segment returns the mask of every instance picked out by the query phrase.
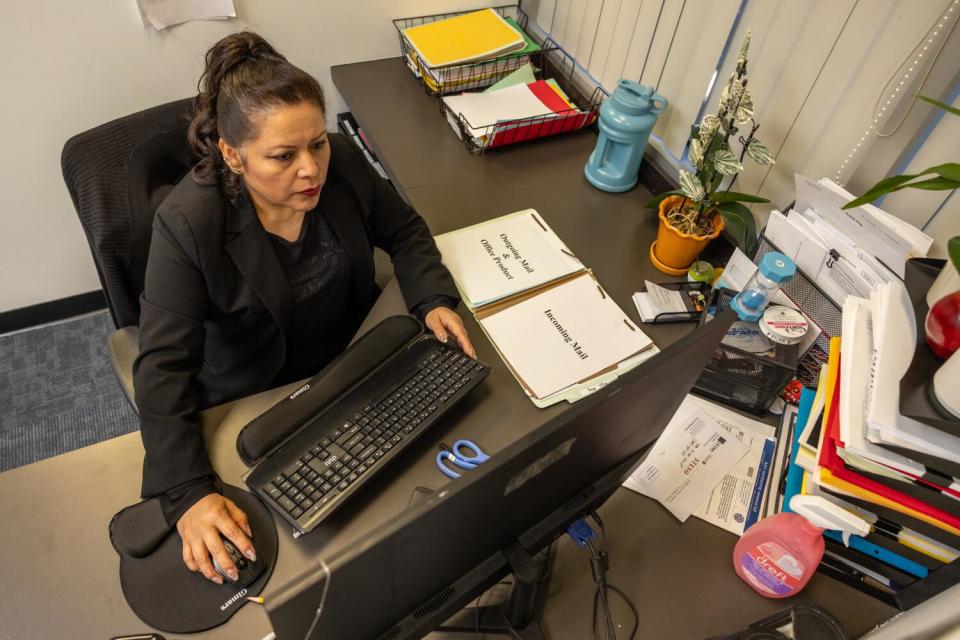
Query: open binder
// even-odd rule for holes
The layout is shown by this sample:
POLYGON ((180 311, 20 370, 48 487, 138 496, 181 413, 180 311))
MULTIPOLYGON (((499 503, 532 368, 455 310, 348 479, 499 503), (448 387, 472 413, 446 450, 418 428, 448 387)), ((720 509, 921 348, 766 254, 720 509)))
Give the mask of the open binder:
POLYGON ((581 263, 535 210, 526 209, 436 237, 444 263, 452 273, 462 299, 532 402, 540 408, 565 400, 572 403, 592 393, 658 352, 657 348, 606 293, 590 269, 581 263))

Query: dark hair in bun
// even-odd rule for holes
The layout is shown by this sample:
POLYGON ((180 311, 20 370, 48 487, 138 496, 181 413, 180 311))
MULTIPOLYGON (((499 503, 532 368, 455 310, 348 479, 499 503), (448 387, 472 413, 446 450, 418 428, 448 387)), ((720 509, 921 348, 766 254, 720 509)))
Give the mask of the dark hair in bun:
POLYGON ((260 36, 253 32, 245 31, 226 36, 206 52, 205 67, 198 84, 199 93, 195 100, 195 113, 188 132, 188 143, 200 159, 193 170, 194 180, 203 185, 219 184, 234 204, 241 198, 245 189, 240 176, 233 173, 225 163, 218 145, 220 137, 236 148, 257 135, 255 127, 257 115, 282 104, 294 105, 309 101, 325 112, 325 103, 323 91, 316 79, 289 62, 260 36))

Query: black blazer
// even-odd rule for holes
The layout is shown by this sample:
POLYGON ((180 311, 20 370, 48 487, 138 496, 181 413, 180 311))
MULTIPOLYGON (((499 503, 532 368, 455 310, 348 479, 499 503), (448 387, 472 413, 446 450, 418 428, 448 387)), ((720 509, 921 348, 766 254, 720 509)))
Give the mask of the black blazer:
MULTIPOLYGON (((292 301, 286 277, 267 234, 248 199, 234 208, 218 187, 197 185, 189 174, 170 193, 156 212, 141 304, 139 355, 134 364, 135 397, 141 420, 141 435, 146 452, 142 490, 143 497, 161 494, 178 485, 214 474, 199 431, 200 409, 267 389, 285 361, 285 331, 290 328, 292 301)), ((372 250, 376 245, 390 254, 398 282, 410 309, 436 294, 459 299, 452 278, 443 265, 427 225, 371 167, 356 147, 339 135, 330 134, 331 160, 316 212, 323 213, 350 258, 354 299, 359 308, 348 311, 366 313, 378 296, 372 250)))

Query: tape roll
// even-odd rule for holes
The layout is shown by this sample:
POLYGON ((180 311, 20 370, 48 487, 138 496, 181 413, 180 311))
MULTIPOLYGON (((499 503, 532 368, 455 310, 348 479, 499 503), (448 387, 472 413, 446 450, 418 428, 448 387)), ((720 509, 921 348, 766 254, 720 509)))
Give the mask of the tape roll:
POLYGON ((809 328, 806 318, 798 311, 784 306, 772 305, 765 310, 759 323, 761 331, 767 338, 774 342, 785 345, 792 345, 800 342, 806 334, 809 328))

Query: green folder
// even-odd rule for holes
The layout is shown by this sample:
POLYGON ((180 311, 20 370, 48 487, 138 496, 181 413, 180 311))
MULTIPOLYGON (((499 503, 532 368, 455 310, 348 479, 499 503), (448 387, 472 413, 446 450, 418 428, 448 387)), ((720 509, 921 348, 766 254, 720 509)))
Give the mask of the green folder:
POLYGON ((520 26, 513 18, 505 17, 505 21, 513 28, 522 35, 526 43, 524 48, 510 53, 509 55, 529 54, 540 50, 541 48, 520 26))

